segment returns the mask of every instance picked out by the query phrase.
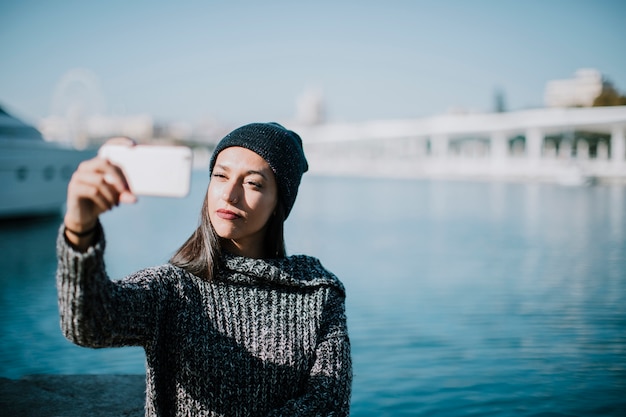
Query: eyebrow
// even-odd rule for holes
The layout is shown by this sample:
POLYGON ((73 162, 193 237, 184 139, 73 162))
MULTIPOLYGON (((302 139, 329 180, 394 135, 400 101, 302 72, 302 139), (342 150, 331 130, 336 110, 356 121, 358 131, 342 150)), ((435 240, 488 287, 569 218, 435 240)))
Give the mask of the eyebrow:
MULTIPOLYGON (((248 170, 246 174, 247 175, 258 175, 267 180, 268 178, 266 174, 260 171, 254 170, 248 170)), ((227 165, 219 164, 214 167, 219 168, 225 171, 230 171, 231 169, 227 165)))
POLYGON ((263 172, 254 170, 250 170, 246 173, 249 175, 253 175, 255 174, 260 176, 265 179, 267 179, 267 177, 263 172))

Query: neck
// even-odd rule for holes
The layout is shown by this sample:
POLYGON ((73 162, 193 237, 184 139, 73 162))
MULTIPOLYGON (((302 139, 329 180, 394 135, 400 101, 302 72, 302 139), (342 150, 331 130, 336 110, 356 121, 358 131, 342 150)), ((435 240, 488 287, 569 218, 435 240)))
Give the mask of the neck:
POLYGON ((240 242, 234 240, 230 240, 224 239, 222 242, 222 247, 227 251, 234 255, 239 256, 258 259, 266 257, 265 256, 262 244, 251 245, 253 244, 244 244, 240 242))

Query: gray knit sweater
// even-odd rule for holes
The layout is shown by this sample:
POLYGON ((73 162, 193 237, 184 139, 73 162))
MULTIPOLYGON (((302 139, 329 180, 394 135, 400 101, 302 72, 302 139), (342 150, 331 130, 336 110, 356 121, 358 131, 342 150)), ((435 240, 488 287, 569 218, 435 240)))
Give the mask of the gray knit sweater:
POLYGON ((206 281, 170 264, 142 270, 122 280, 108 280, 103 259, 105 244, 102 229, 96 244, 83 253, 74 251, 65 239, 61 228, 57 244, 58 259, 57 284, 62 331, 75 344, 92 348, 135 345, 144 347, 146 355, 146 416, 348 416, 352 378, 350 345, 347 333, 343 285, 315 259, 307 256, 294 256, 277 260, 262 260, 224 255, 222 266, 213 281, 206 281))

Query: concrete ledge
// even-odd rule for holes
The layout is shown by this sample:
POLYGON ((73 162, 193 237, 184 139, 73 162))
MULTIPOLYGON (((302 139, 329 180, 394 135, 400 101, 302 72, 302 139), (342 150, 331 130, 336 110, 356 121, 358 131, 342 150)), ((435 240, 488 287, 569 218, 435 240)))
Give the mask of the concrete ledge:
POLYGON ((143 417, 145 400, 145 375, 32 375, 15 380, 0 377, 0 406, 1 414, 9 416, 31 417, 110 417, 116 416, 129 417, 143 417))

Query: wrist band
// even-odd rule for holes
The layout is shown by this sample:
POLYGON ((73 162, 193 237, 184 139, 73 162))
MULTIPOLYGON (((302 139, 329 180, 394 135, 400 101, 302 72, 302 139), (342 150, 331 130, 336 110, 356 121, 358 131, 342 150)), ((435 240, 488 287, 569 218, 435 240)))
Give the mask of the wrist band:
POLYGON ((87 230, 80 232, 75 231, 69 228, 65 225, 64 225, 66 233, 67 232, 69 232, 74 235, 78 237, 84 237, 89 235, 94 232, 97 228, 98 226, 98 222, 96 222, 96 224, 91 228, 87 230))

